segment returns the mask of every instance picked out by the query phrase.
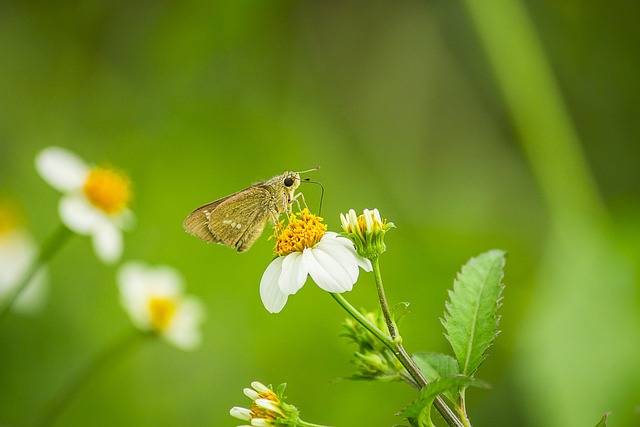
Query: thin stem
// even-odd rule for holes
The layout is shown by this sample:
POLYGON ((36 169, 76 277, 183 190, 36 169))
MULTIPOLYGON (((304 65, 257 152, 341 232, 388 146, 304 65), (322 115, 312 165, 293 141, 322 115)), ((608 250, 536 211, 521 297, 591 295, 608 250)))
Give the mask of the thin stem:
POLYGON ((22 278, 18 285, 13 289, 0 307, 0 322, 6 316, 12 306, 33 278, 40 268, 47 264, 53 257, 64 245, 68 239, 73 233, 61 223, 59 227, 42 245, 38 255, 32 263, 27 271, 22 278))
MULTIPOLYGON (((402 344, 402 339, 389 309, 383 284, 379 264, 379 257, 375 256, 370 259, 373 269, 379 300, 389 331, 393 344, 392 350, 396 357, 422 389, 428 382, 418 367, 405 350, 402 344)), ((433 404, 448 424, 453 427, 463 427, 470 424, 462 422, 441 398, 437 396, 433 404)))
POLYGON ((83 388, 98 374, 106 368, 108 364, 113 363, 134 349, 135 345, 141 341, 140 337, 153 336, 150 334, 144 334, 134 329, 133 333, 127 333, 97 354, 92 361, 69 382, 65 388, 45 409, 41 416, 34 425, 37 427, 44 427, 54 424, 61 414, 83 388))
POLYGON ((338 293, 329 293, 352 317, 386 346, 392 350, 394 350, 393 343, 388 336, 347 301, 342 294, 338 293))
MULTIPOLYGON (((342 294, 335 293, 331 293, 332 297, 359 323, 393 352, 396 357, 401 363, 409 375, 413 386, 419 390, 427 385, 427 381, 404 349, 401 344, 393 340, 384 332, 366 318, 361 312, 356 309, 346 300, 342 294)), ((465 427, 452 411, 440 397, 437 397, 433 404, 436 408, 451 427, 465 427)))
POLYGON ((395 341, 400 339, 395 323, 393 319, 390 311, 388 305, 382 282, 381 274, 379 266, 379 258, 380 257, 376 256, 370 259, 372 264, 377 291, 379 300, 384 318, 385 318, 391 339, 395 341))
POLYGON ((329 427, 323 425, 306 422, 302 420, 298 420, 297 424, 296 425, 300 427, 329 427))

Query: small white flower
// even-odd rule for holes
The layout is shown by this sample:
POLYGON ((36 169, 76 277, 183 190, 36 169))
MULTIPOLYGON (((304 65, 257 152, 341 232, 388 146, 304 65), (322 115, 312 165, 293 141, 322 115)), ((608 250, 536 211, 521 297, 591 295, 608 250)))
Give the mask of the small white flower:
MULTIPOLYGON (((241 407, 233 407, 230 411, 230 415, 238 419, 245 421, 250 421, 250 427, 265 427, 279 425, 298 425, 297 421, 299 420, 297 410, 291 405, 286 404, 276 392, 258 381, 251 382, 252 388, 245 388, 243 393, 253 401, 250 409, 241 407), (291 423, 287 422, 291 418, 291 423), (279 420, 283 422, 277 422, 279 420)), ((284 392, 283 385, 281 387, 284 392)))
POLYGON ((108 167, 96 167, 89 165, 69 150, 58 147, 47 147, 36 156, 36 168, 39 173, 50 185, 64 194, 59 203, 59 214, 63 223, 70 229, 79 234, 91 236, 95 252, 104 262, 112 263, 118 260, 122 254, 123 246, 121 230, 130 227, 134 220, 133 213, 127 208, 131 198, 130 183, 126 176, 108 167))
POLYGON ((358 280, 359 268, 369 271, 373 270, 370 261, 358 256, 351 241, 333 232, 326 232, 326 226, 321 223, 321 219, 305 210, 298 214, 299 219, 292 215, 286 228, 280 231, 276 245, 276 251, 280 256, 273 260, 263 274, 260 285, 261 298, 266 309, 273 314, 282 310, 289 296, 295 294, 304 284, 309 275, 322 290, 333 293, 341 293, 352 290, 354 283, 358 280))
POLYGON ((142 330, 156 333, 169 342, 182 349, 187 350, 195 349, 201 343, 201 334, 199 328, 205 317, 205 310, 201 301, 194 297, 183 295, 183 285, 182 278, 176 270, 167 266, 150 267, 140 262, 128 262, 121 267, 118 273, 118 284, 121 296, 121 302, 136 327, 142 330))
POLYGON ((252 400, 251 408, 233 407, 230 411, 230 415, 238 419, 245 421, 249 421, 249 425, 243 425, 237 427, 261 427, 284 426, 310 426, 325 427, 318 424, 307 423, 300 419, 298 409, 294 406, 285 402, 284 393, 286 384, 281 384, 275 391, 261 383, 257 381, 251 383, 252 388, 244 388, 244 394, 252 400))
MULTIPOLYGON (((37 246, 30 234, 25 229, 14 229, 6 231, 0 230, 0 301, 4 301, 16 292, 16 288, 22 281, 37 255, 37 246)), ((12 305, 13 310, 22 314, 34 314, 41 310, 45 302, 48 288, 48 278, 46 268, 41 267, 21 292, 12 305)))

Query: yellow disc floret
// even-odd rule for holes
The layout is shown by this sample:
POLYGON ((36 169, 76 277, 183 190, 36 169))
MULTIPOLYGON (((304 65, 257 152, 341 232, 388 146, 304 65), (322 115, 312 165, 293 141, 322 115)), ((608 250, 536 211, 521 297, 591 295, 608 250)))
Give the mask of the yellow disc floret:
MULTIPOLYGON (((275 413, 271 410, 257 404, 254 399, 254 401, 251 407, 252 418, 257 418, 267 420, 276 420, 279 414, 275 413)), ((278 397, 273 391, 269 391, 259 393, 257 399, 265 399, 270 401, 274 403, 274 407, 279 407, 280 403, 280 399, 278 397)))
POLYGON ((166 297, 157 297, 153 298, 150 298, 148 302, 151 316, 151 326, 154 331, 159 332, 163 332, 169 325, 176 311, 176 302, 166 297))
POLYGON ((92 205, 109 215, 114 215, 119 213, 127 207, 131 198, 130 181, 126 176, 119 172, 107 167, 98 167, 91 169, 83 188, 84 194, 92 205))
POLYGON ((16 206, 14 206, 11 202, 0 199, 0 235, 9 233, 13 231, 22 227, 23 223, 22 216, 16 206))
POLYGON ((322 223, 323 219, 311 213, 306 208, 296 214, 291 214, 289 221, 285 228, 281 223, 276 230, 276 240, 275 250, 276 254, 283 256, 295 252, 301 252, 306 248, 310 248, 317 244, 327 230, 327 226, 322 223))

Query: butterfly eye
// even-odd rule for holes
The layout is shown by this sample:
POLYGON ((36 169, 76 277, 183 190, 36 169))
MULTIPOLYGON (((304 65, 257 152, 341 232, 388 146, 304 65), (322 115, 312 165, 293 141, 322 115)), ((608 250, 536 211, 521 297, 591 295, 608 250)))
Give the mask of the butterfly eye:
POLYGON ((288 177, 284 179, 284 185, 287 187, 291 187, 293 185, 294 181, 294 179, 290 177, 288 177))

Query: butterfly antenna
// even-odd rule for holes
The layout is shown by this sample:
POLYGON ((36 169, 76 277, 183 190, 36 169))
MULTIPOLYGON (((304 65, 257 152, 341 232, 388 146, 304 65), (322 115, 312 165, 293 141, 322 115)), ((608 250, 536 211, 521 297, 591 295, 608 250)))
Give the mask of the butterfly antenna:
POLYGON ((310 172, 319 170, 320 168, 320 166, 318 166, 307 170, 296 172, 300 174, 301 174, 310 172))
MULTIPOLYGON (((312 181, 308 178, 301 180, 301 182, 315 184, 320 186, 321 190, 321 196, 319 204, 318 215, 320 216, 321 214, 322 204, 324 196, 324 191, 325 191, 324 187, 320 182, 316 181, 312 181)), ((316 168, 311 170, 315 170, 319 168, 320 167, 316 168)))

